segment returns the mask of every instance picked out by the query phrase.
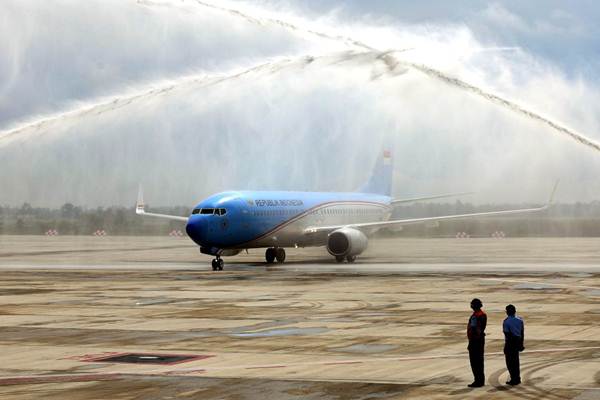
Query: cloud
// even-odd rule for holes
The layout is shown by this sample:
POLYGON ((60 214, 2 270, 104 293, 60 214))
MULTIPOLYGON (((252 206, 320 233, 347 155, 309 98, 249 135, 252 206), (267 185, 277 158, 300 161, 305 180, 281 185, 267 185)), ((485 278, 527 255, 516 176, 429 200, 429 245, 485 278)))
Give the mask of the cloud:
POLYGON ((44 2, 9 0, 0 4, 0 48, 2 56, 0 60, 0 127, 4 128, 37 114, 47 114, 70 108, 91 98, 114 95, 130 88, 165 79, 170 79, 202 71, 213 72, 251 65, 268 57, 308 52, 313 45, 284 31, 270 27, 260 27, 237 18, 223 18, 222 13, 207 8, 199 9, 189 6, 172 7, 165 3, 107 0, 92 0, 82 3, 64 0, 44 2))
MULTIPOLYGON (((26 129, 0 149, 0 163, 8 173, 0 175, 0 186, 10 188, 0 194, 0 203, 54 205, 69 201, 90 206, 132 203, 139 182, 144 183, 146 196, 153 204, 192 204, 212 192, 231 189, 354 190, 366 177, 382 145, 393 147, 396 195, 413 195, 476 189, 482 193, 475 201, 539 201, 545 199, 554 178, 564 177, 560 200, 590 200, 600 191, 594 172, 598 170, 598 154, 567 139, 540 123, 427 74, 412 65, 426 65, 514 101, 600 140, 598 87, 581 76, 574 78, 554 64, 525 50, 485 51, 490 45, 503 47, 504 43, 483 43, 469 27, 461 24, 373 25, 363 19, 343 20, 339 11, 315 19, 292 8, 282 13, 244 2, 240 10, 254 13, 252 19, 186 2, 105 3, 88 21, 103 20, 121 29, 107 47, 104 35, 90 34, 84 23, 63 38, 80 35, 107 60, 108 74, 98 81, 88 77, 87 68, 95 57, 85 53, 79 62, 50 54, 68 54, 69 40, 58 42, 52 51, 44 48, 34 57, 29 46, 18 66, 49 56, 52 65, 64 66, 76 83, 60 75, 49 82, 52 110, 78 110, 26 129), (380 52, 357 48, 347 37, 380 49, 411 47, 415 50, 394 54, 402 63, 395 66, 380 52), (147 35, 149 43, 129 54, 138 39, 147 35), (168 33, 156 34, 157 21, 167 27, 168 33), (149 54, 164 52, 154 63, 149 54), (323 31, 338 42, 314 33, 323 31), (289 21, 297 30, 275 21, 289 21), (256 65, 261 66, 243 74, 239 72, 256 65), (181 36, 190 38, 177 44, 181 36)), ((24 117, 34 118, 48 103, 24 90, 24 117)), ((49 75, 43 64, 26 73, 40 79, 49 75)), ((15 78, 14 87, 26 88, 25 75, 15 78)), ((63 10, 51 7, 45 10, 56 19, 63 10)), ((71 3, 70 15, 79 16, 78 6, 71 3)), ((62 32, 58 25, 48 24, 58 33, 62 32)))

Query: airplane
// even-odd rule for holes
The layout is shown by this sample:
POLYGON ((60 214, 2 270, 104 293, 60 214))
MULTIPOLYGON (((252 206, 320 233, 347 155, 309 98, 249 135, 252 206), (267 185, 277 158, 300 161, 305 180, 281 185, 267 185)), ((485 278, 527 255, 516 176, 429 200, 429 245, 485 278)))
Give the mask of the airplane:
POLYGON ((389 220, 394 207, 399 204, 450 197, 468 193, 446 194, 426 197, 395 199, 391 197, 392 185, 392 166, 391 153, 386 150, 378 158, 370 178, 357 192, 246 191, 228 191, 215 194, 197 204, 188 217, 161 214, 146 212, 140 187, 136 209, 138 215, 175 220, 185 222, 187 235, 198 245, 201 253, 213 256, 212 265, 213 272, 223 270, 224 264, 222 257, 238 255, 241 251, 256 248, 266 248, 265 257, 267 263, 284 263, 286 256, 285 248, 324 246, 337 262, 352 262, 367 249, 369 236, 380 228, 427 223, 449 220, 538 212, 547 209, 552 202, 558 183, 554 186, 548 203, 542 207, 419 218, 389 220))

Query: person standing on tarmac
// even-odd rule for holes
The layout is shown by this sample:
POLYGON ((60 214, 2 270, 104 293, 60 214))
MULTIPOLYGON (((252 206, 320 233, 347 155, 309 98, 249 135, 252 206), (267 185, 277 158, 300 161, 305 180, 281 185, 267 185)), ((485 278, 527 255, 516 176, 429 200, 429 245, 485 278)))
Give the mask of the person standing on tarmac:
POLYGON ((513 386, 521 384, 520 371, 520 367, 519 352, 524 351, 524 323, 522 319, 516 315, 516 309, 514 305, 510 304, 506 306, 506 309, 507 318, 503 321, 503 331, 505 338, 504 354, 505 354, 506 365, 510 375, 510 379, 506 383, 513 386))
POLYGON ((481 309, 483 305, 480 299, 474 298, 470 303, 473 313, 469 319, 467 328, 468 346, 469 356, 471 367, 474 377, 474 381, 467 386, 474 388, 484 386, 485 382, 484 365, 485 330, 487 323, 487 316, 481 309))

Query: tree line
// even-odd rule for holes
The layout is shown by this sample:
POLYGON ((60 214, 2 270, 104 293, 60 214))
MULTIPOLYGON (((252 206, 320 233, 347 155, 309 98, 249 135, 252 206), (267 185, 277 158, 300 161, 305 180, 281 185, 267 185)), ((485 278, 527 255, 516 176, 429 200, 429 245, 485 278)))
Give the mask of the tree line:
MULTIPOLYGON (((123 207, 117 206, 111 207, 85 208, 67 203, 58 208, 32 207, 29 203, 25 203, 20 207, 0 207, 0 234, 29 235, 35 235, 44 234, 50 230, 56 230, 61 235, 90 235, 100 229, 111 235, 165 235, 174 230, 184 231, 185 224, 175 221, 161 220, 150 218, 143 218, 135 214, 135 207, 123 207)), ((156 208, 156 212, 178 215, 188 215, 189 211, 187 207, 156 208)))

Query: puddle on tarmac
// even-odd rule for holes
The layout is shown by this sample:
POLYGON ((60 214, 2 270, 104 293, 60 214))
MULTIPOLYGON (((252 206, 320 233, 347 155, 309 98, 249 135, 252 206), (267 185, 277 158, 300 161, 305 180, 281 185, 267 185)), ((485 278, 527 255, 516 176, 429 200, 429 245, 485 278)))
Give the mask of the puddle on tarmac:
POLYGON ((308 335, 318 334, 330 331, 326 328, 316 328, 288 328, 274 329, 256 332, 247 332, 230 334, 230 336, 237 337, 248 337, 250 338, 257 337, 289 336, 308 335))
POLYGON ((541 283, 523 283, 512 286, 513 289, 522 290, 535 290, 556 291, 560 291, 563 289, 560 287, 555 287, 557 286, 541 283))
POLYGON ((363 313, 354 313, 355 317, 368 317, 385 316, 389 316, 390 314, 390 312, 367 312, 363 313))
POLYGON ((501 280, 491 279, 489 280, 480 280, 478 284, 481 286, 497 286, 502 283, 501 280))
POLYGON ((336 348, 332 350, 334 351, 345 352, 366 354, 383 353, 397 348, 397 346, 385 344, 357 344, 341 348, 336 348))
POLYGON ((184 281, 195 281, 199 279, 198 276, 190 275, 181 275, 179 276, 175 276, 174 278, 175 280, 184 281))
POLYGON ((568 277, 584 278, 593 277, 594 275, 590 273, 582 272, 573 272, 571 273, 565 273, 564 275, 568 277))
POLYGON ((140 299, 135 302, 135 305, 138 306, 154 305, 161 304, 166 304, 175 302, 175 300, 174 299, 164 298, 148 298, 144 299, 140 299))

